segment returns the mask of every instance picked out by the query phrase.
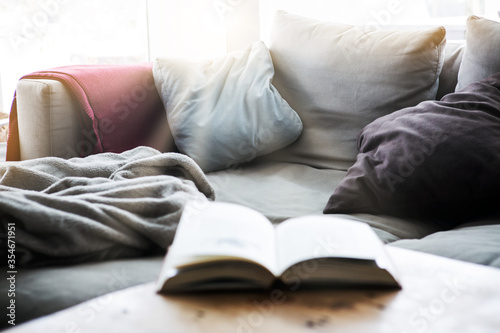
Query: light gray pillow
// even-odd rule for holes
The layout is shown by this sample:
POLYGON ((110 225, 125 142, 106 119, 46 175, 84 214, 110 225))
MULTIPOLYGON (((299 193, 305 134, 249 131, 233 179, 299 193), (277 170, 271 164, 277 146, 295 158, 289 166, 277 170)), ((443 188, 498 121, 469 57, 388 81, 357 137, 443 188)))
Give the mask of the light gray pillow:
POLYGON ((439 79, 439 88, 436 96, 436 100, 439 100, 447 94, 455 92, 455 90, 458 80, 458 71, 459 71, 463 55, 465 51, 465 42, 453 42, 451 43, 447 43, 444 52, 444 61, 441 73, 439 79))
POLYGON ((278 90, 303 121, 304 129, 297 141, 284 149, 272 154, 272 158, 286 162, 306 164, 314 167, 346 170, 354 163, 357 153, 357 137, 363 127, 377 118, 405 107, 413 106, 424 100, 434 99, 438 88, 438 79, 443 65, 445 40, 445 29, 441 27, 418 30, 376 30, 368 28, 313 20, 281 11, 276 15, 271 35, 270 50, 276 72, 273 83, 278 90))
POLYGON ((476 16, 471 16, 467 19, 466 28, 466 47, 459 70, 458 79, 456 90, 461 90, 473 82, 482 80, 494 74, 500 72, 500 23, 476 16))
POLYGON ((256 42, 245 50, 230 53, 223 58, 196 62, 169 58, 157 58, 153 66, 153 74, 156 86, 165 107, 169 124, 175 143, 179 150, 194 159, 205 172, 215 171, 232 167, 236 164, 247 162, 258 156, 263 155, 284 147, 294 141, 302 130, 302 122, 297 114, 280 95, 271 82, 274 74, 274 70, 268 48, 261 42, 256 42))

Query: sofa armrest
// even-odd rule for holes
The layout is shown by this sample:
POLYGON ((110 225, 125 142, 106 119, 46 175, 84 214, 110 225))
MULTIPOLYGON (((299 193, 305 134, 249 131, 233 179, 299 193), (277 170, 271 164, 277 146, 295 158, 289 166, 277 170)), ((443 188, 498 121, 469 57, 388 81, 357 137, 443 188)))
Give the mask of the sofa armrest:
POLYGON ((81 151, 91 144, 90 137, 86 143, 82 123, 80 106, 72 96, 71 92, 60 81, 47 79, 22 79, 17 84, 16 93, 19 135, 21 160, 50 156, 68 158, 79 156, 81 151))
MULTIPOLYGON (((90 118, 83 116, 85 112, 70 90, 61 81, 49 79, 36 79, 24 78, 19 81, 16 90, 17 109, 20 149, 20 159, 24 160, 50 156, 68 158, 88 155, 92 153, 95 141, 90 118)), ((149 137, 143 144, 154 148, 162 152, 177 151, 166 118, 162 117, 151 129, 149 137)))

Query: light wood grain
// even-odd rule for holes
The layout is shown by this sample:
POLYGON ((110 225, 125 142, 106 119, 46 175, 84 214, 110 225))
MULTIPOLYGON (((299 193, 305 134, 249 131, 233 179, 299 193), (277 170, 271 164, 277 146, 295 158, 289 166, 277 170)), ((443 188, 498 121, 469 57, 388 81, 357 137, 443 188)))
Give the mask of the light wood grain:
POLYGON ((399 272, 403 289, 398 291, 366 290, 281 291, 277 290, 261 293, 237 293, 165 296, 156 294, 154 283, 145 284, 103 296, 51 315, 23 324, 7 331, 12 333, 19 332, 87 332, 91 333, 130 332, 236 332, 240 333, 261 332, 387 332, 402 333, 425 332, 500 332, 500 270, 402 249, 388 247, 389 254, 399 272))

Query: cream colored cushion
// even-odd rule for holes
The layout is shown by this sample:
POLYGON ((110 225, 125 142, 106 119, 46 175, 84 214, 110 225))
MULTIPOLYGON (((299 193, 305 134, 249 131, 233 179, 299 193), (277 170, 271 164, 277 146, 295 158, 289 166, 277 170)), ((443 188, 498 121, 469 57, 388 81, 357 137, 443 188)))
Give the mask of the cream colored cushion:
POLYGON ((466 48, 462 60, 458 75, 458 81, 456 90, 461 90, 471 83, 481 80, 500 72, 500 22, 494 21, 476 16, 471 16, 467 19, 466 28, 466 48))
POLYGON ((415 105, 422 101, 435 98, 438 87, 438 80, 443 64, 443 49, 445 45, 445 30, 441 27, 408 31, 386 30, 373 30, 368 28, 325 22, 309 19, 283 12, 278 12, 272 29, 270 49, 276 72, 273 83, 292 108, 297 111, 304 124, 304 130, 297 141, 277 154, 273 154, 273 158, 287 162, 301 163, 320 168, 347 169, 354 163, 357 153, 356 140, 361 129, 376 118, 405 107, 415 105))

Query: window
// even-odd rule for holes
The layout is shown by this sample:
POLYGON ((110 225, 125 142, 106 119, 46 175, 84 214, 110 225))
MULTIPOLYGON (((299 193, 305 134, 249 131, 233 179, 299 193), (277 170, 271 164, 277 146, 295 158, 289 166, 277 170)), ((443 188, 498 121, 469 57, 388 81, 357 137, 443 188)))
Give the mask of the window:
POLYGON ((500 11, 500 0, 348 0, 269 0, 260 2, 262 23, 261 28, 262 36, 266 36, 272 23, 272 16, 275 10, 282 9, 294 13, 319 19, 357 25, 368 25, 376 27, 401 27, 411 28, 444 25, 447 30, 447 40, 464 40, 466 16, 473 15, 482 16, 494 20, 498 20, 500 11))
POLYGON ((89 0, 81 1, 59 0, 1 0, 0 5, 0 78, 3 102, 0 106, 0 111, 9 112, 11 100, 19 77, 33 71, 64 65, 87 63, 122 63, 148 60, 146 0, 89 0))
POLYGON ((121 63, 153 60, 159 56, 169 56, 203 58, 221 55, 227 51, 241 48, 256 40, 267 40, 275 10, 280 9, 306 16, 345 23, 383 27, 421 27, 433 25, 446 25, 449 40, 464 38, 466 16, 473 14, 499 20, 500 0, 244 0, 87 0, 83 1, 61 0, 1 0, 0 5, 0 111, 8 112, 18 78, 32 71, 70 64, 93 63, 121 63))

